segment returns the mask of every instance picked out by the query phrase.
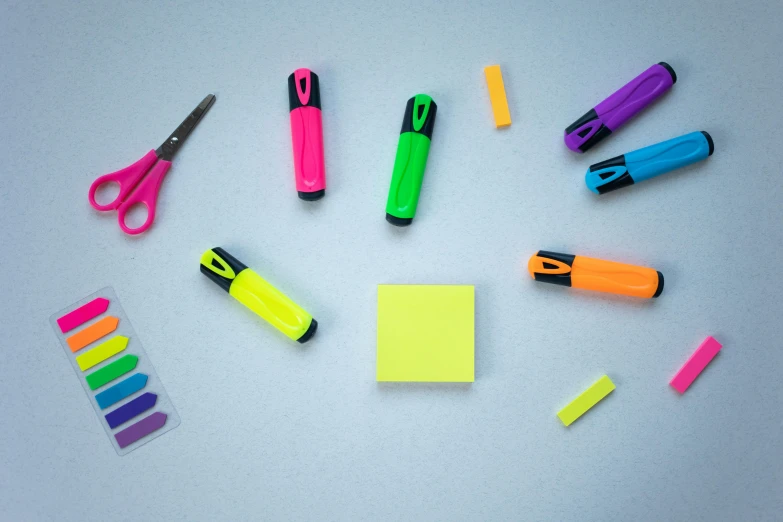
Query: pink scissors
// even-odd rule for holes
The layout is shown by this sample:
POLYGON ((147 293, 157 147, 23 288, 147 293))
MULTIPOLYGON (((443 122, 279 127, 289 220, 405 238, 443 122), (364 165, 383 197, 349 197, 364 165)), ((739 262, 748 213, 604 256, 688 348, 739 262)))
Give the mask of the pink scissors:
POLYGON ((214 102, 216 97, 210 93, 202 101, 158 149, 152 150, 135 163, 118 171, 98 177, 91 185, 89 191, 89 201, 92 207, 100 211, 117 210, 119 226, 125 233, 135 235, 143 232, 149 228, 154 220, 157 195, 164 177, 171 166, 172 158, 188 136, 214 102), (147 217, 144 223, 137 228, 131 229, 125 223, 126 214, 135 204, 143 204, 147 211, 147 217), (113 201, 103 205, 96 202, 95 197, 96 190, 105 183, 118 183, 120 192, 113 201))

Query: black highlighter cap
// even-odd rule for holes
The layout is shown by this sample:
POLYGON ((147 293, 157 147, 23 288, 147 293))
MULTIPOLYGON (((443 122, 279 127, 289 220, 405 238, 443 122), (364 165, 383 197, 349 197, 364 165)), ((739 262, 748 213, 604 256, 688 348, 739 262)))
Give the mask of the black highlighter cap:
MULTIPOLYGON (((583 153, 587 151, 612 133, 612 132, 601 120, 598 130, 588 139, 577 148, 583 153)), ((592 121, 599 120, 597 112, 594 107, 565 129, 565 134, 569 135, 573 133, 582 126, 592 121)), ((581 139, 588 135, 593 127, 587 127, 578 134, 581 139)))
POLYGON ((319 79, 316 73, 309 71, 309 74, 299 80, 301 92, 306 92, 308 87, 307 82, 310 83, 309 87, 310 91, 309 98, 306 103, 302 103, 298 93, 295 77, 296 73, 292 73, 288 78, 289 105, 290 111, 300 107, 311 106, 321 109, 319 79))
POLYGON ((217 247, 205 252, 201 258, 200 271, 227 292, 228 292, 233 281, 237 275, 248 267, 232 256, 220 247, 217 247))
POLYGON ((437 111, 437 105, 433 99, 426 95, 417 95, 408 100, 400 133, 413 132, 417 132, 426 136, 431 140, 437 111), (414 109, 417 113, 415 116, 419 119, 425 117, 424 123, 418 131, 414 126, 414 109), (428 110, 425 103, 420 103, 427 97, 430 101, 428 110), (419 103, 416 104, 418 98, 419 103))
MULTIPOLYGON (((616 179, 604 184, 598 185, 596 188, 599 194, 605 194, 623 187, 633 185, 635 182, 627 171, 616 179)), ((589 171, 593 172, 614 167, 625 167, 626 164, 624 154, 589 166, 589 171)), ((607 179, 613 176, 615 172, 609 171, 598 175, 602 180, 607 179)))
POLYGON ((547 259, 572 267, 576 256, 567 254, 558 253, 547 251, 539 251, 529 263, 529 270, 536 281, 549 283, 568 287, 572 286, 570 271, 564 274, 542 273, 535 270, 534 259, 541 262, 541 267, 545 270, 554 270, 560 268, 555 263, 547 263, 547 259))
POLYGON ((621 156, 614 157, 592 165, 588 169, 593 172, 607 168, 612 167, 621 166, 625 166, 626 164, 624 155, 619 155, 621 156))

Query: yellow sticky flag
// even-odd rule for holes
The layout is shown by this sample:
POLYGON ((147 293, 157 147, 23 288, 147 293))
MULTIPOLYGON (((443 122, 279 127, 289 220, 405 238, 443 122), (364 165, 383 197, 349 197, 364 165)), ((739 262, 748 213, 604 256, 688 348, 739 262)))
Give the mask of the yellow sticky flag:
POLYGON ((608 376, 604 375, 597 381, 565 407, 558 412, 558 416, 565 426, 568 426, 599 402, 615 389, 615 386, 608 376))
POLYGON ((84 371, 100 363, 122 351, 126 348, 129 340, 127 337, 118 335, 104 342, 80 356, 76 357, 76 361, 80 369, 84 371))
POLYGON ((447 382, 474 382, 474 287, 466 285, 378 285, 377 356, 376 381, 447 382))

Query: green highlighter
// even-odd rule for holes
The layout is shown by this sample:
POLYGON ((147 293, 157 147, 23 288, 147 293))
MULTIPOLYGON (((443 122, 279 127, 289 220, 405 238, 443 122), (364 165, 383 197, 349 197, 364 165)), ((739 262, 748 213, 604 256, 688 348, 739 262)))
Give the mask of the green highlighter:
POLYGON ((408 100, 403 121, 386 208, 386 221, 397 226, 406 226, 411 224, 416 211, 432 136, 437 109, 436 103, 427 94, 418 94, 408 100))

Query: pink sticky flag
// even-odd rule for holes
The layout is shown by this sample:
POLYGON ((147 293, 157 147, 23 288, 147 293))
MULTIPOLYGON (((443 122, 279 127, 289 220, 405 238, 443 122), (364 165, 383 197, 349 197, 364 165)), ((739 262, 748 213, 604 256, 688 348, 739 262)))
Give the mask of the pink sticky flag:
POLYGON ((669 384, 680 393, 684 393, 697 377, 717 354, 723 346, 716 340, 709 335, 696 350, 671 380, 669 384))
POLYGON ((108 308, 109 304, 109 300, 104 298, 97 298, 57 319, 57 323, 63 333, 67 332, 79 326, 105 312, 108 308))

